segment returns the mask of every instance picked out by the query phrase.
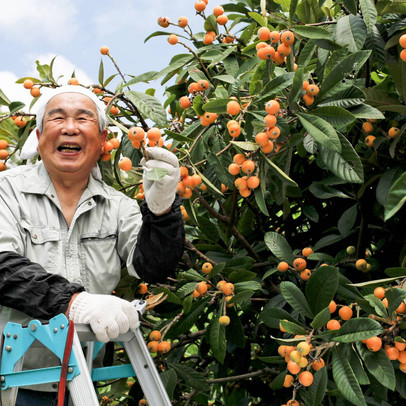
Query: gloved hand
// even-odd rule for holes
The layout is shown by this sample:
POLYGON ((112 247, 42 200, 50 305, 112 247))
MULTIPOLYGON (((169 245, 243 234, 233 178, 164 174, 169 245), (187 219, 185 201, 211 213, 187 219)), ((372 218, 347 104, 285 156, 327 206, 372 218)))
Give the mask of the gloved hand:
POLYGON ((149 208, 154 214, 160 214, 172 206, 175 197, 180 176, 179 164, 175 155, 171 152, 163 148, 157 147, 149 147, 145 149, 149 159, 147 161, 144 157, 141 161, 141 165, 143 166, 143 182, 145 198, 149 208), (168 170, 168 173, 159 181, 155 181, 147 179, 147 174, 155 168, 160 168, 168 170))
POLYGON ((81 292, 72 302, 69 313, 69 318, 75 323, 83 323, 90 324, 91 329, 95 334, 98 341, 105 342, 115 338, 120 334, 126 333, 129 329, 133 329, 137 327, 139 323, 138 313, 134 306, 129 302, 114 296, 108 295, 92 294, 85 292, 81 292))

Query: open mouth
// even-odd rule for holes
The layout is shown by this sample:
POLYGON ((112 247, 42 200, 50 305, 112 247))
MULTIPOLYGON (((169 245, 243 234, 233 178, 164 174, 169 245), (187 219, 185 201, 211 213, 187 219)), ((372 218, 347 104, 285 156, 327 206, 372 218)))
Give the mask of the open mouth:
POLYGON ((78 152, 82 149, 81 148, 79 145, 75 144, 62 144, 56 149, 60 152, 78 152))

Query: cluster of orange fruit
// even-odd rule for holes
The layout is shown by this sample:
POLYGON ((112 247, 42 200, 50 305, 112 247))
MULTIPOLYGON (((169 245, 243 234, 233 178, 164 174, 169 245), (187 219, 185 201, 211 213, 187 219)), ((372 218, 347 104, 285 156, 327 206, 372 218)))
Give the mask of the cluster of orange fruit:
POLYGON ((307 106, 313 105, 315 96, 319 93, 319 87, 315 84, 310 84, 306 79, 303 83, 302 90, 305 90, 306 93, 302 96, 302 99, 307 106))
MULTIPOLYGON (((293 44, 295 39, 293 32, 286 30, 281 32, 277 31, 272 31, 272 33, 268 27, 260 27, 257 34, 261 42, 256 45, 257 55, 260 59, 265 60, 270 60, 277 65, 280 65, 286 61, 286 57, 290 55, 292 51, 291 45, 293 44)), ((298 65, 294 64, 294 69, 295 71, 298 65)))
POLYGON ((309 280, 311 276, 312 272, 311 270, 307 268, 307 263, 306 258, 312 254, 313 250, 309 247, 302 248, 302 256, 305 258, 299 257, 294 260, 291 267, 286 261, 279 262, 276 269, 280 272, 285 272, 289 270, 289 269, 294 271, 299 272, 300 278, 305 281, 309 280))
MULTIPOLYGON (((373 125, 376 121, 376 119, 369 119, 363 123, 362 126, 363 131, 367 134, 367 135, 364 140, 365 145, 369 147, 373 147, 376 137, 373 135, 369 135, 374 131, 374 127, 373 125)), ((392 126, 394 127, 389 128, 387 135, 388 138, 393 139, 399 134, 400 130, 398 127, 392 126)))
POLYGON ((127 134, 130 141, 131 141, 132 145, 135 149, 139 149, 142 146, 146 146, 146 140, 148 140, 148 146, 152 147, 157 146, 161 147, 164 146, 164 138, 162 137, 161 130, 155 127, 151 128, 146 132, 142 127, 134 126, 129 129, 127 134))
POLYGON ((403 48, 401 52, 400 53, 400 58, 402 61, 406 61, 406 34, 403 34, 399 39, 399 43, 402 48, 403 48))
POLYGON ((111 159, 111 157, 112 151, 118 149, 120 145, 120 141, 119 139, 115 137, 111 137, 110 139, 106 140, 103 147, 103 151, 101 155, 101 158, 103 161, 107 161, 111 159))
MULTIPOLYGON (((271 140, 276 140, 280 134, 280 129, 277 125, 277 116, 280 110, 280 106, 279 102, 275 99, 268 101, 265 105, 265 110, 267 114, 264 118, 264 130, 255 135, 255 141, 261 148, 262 152, 266 154, 272 152, 274 149, 274 142, 271 140)), ((277 144, 277 151, 280 147, 280 144, 277 144)))
MULTIPOLYGON (((324 359, 320 357, 314 359, 310 354, 313 348, 312 344, 305 340, 306 341, 300 341, 296 346, 290 345, 280 345, 278 348, 278 352, 285 360, 288 372, 285 376, 283 386, 287 388, 294 386, 297 388, 301 385, 305 387, 311 386, 314 380, 313 372, 310 370, 317 371, 326 366, 324 359)), ((299 405, 298 401, 293 399, 286 403, 288 405, 299 405), (288 403, 293 401, 297 403, 288 403)), ((295 338, 305 338, 304 336, 296 335, 295 338)))
POLYGON ((182 198, 187 199, 191 198, 193 189, 200 186, 200 190, 206 190, 206 185, 202 184, 202 180, 200 176, 196 173, 189 175, 188 167, 182 166, 180 168, 180 175, 181 179, 178 183, 177 189, 179 194, 182 198))
MULTIPOLYGON (((4 160, 9 157, 9 153, 7 150, 7 149, 9 145, 7 141, 3 139, 0 139, 0 160, 4 160)), ((0 162, 0 172, 8 168, 4 162, 0 162)))
POLYGON ((235 176, 240 175, 241 171, 247 175, 237 177, 234 182, 235 187, 237 188, 239 192, 242 197, 247 197, 253 192, 251 191, 255 189, 259 186, 260 182, 259 176, 253 175, 256 168, 256 165, 254 161, 250 159, 246 159, 244 155, 239 153, 234 155, 233 162, 229 165, 228 169, 229 173, 235 176))
MULTIPOLYGON (((406 340, 401 339, 400 337, 389 344, 384 344, 380 336, 373 336, 362 341, 370 351, 375 352, 379 351, 383 347, 385 352, 390 360, 399 361, 399 368, 401 371, 406 373, 406 340)), ((350 320, 353 316, 353 311, 351 306, 341 305, 338 314, 342 321, 350 320)), ((374 289, 374 296, 382 301, 383 304, 387 309, 388 305, 388 301, 386 297, 386 291, 384 287, 379 286, 374 289)), ((332 319, 326 325, 327 330, 337 330, 341 328, 340 320, 332 319)), ((406 305, 403 301, 395 311, 397 315, 398 320, 401 320, 402 316, 406 313, 406 305)), ((329 306, 331 315, 337 310, 337 304, 333 301, 331 301, 329 306)), ((387 324, 391 324, 390 319, 387 324)))
POLYGON ((158 330, 153 330, 149 335, 149 340, 151 340, 147 343, 147 347, 149 351, 149 352, 154 353, 159 353, 157 352, 164 354, 170 351, 171 347, 171 343, 169 341, 161 340, 162 339, 162 335, 160 331, 158 330))
POLYGON ((26 79, 25 81, 24 79, 23 85, 25 89, 29 89, 30 91, 31 96, 35 98, 40 96, 41 93, 40 88, 41 87, 35 86, 34 87, 34 82, 30 79, 26 79))

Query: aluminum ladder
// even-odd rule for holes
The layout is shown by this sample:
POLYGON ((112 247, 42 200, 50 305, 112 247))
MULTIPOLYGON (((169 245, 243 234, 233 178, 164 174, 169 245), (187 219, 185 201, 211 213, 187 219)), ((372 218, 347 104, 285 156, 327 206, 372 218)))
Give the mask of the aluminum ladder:
MULTIPOLYGON (((67 385, 70 395, 69 405, 80 406, 98 406, 99 403, 93 383, 94 381, 114 379, 131 376, 136 377, 150 406, 170 406, 171 402, 146 345, 139 327, 124 334, 119 335, 114 341, 121 342, 126 352, 131 364, 97 368, 93 368, 93 361, 95 354, 104 345, 98 341, 88 324, 75 324, 72 348, 68 364, 67 377, 67 385), (86 342, 87 349, 85 357, 81 343, 86 342)), ((36 346, 41 343, 56 355, 62 362, 69 326, 69 322, 64 314, 59 314, 44 324, 37 320, 33 320, 26 326, 10 322, 6 324, 3 333, 3 345, 0 368, 1 398, 3 406, 14 406, 15 404, 19 387, 44 383, 58 383, 61 375, 61 366, 29 370, 22 370, 23 361, 25 352, 32 346, 36 346)), ((148 303, 143 300, 136 300, 132 302, 140 314, 144 313, 148 303)))

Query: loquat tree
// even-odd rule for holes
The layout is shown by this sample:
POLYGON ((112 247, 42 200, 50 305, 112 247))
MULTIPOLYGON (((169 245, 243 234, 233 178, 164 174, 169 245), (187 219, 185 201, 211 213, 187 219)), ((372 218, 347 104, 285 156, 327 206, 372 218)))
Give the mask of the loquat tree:
MULTIPOLYGON (((141 325, 173 405, 402 405, 406 398, 406 252, 404 224, 406 193, 406 66, 405 60, 406 5, 400 1, 372 0, 319 1, 313 0, 264 1, 242 0, 220 5, 198 0, 188 16, 158 17, 159 30, 150 34, 145 41, 163 41, 161 46, 179 47, 179 51, 162 71, 147 72, 137 76, 123 75, 113 57, 115 51, 103 45, 98 80, 91 88, 105 101, 111 128, 100 164, 104 181, 140 201, 144 198, 140 163, 145 145, 171 149, 178 157, 181 169, 178 190, 183 199, 182 211, 186 230, 186 249, 176 275, 164 284, 146 285, 124 273, 115 294, 132 299, 162 293, 166 301, 145 314, 141 325), (151 88, 145 92, 136 91, 138 83, 157 81, 166 88, 162 103, 151 88), (119 73, 104 78, 106 57, 119 73), (202 21, 201 32, 193 32, 188 22, 194 17, 202 21)), ((35 115, 25 111, 22 102, 11 101, 0 90, 0 103, 9 110, 0 117, 0 171, 22 162, 18 154, 35 122, 35 115)), ((102 404, 145 402, 136 378, 103 384, 99 391, 102 404)), ((52 75, 53 60, 49 65, 37 63, 39 77, 18 79, 29 92, 35 87, 32 106, 41 94, 41 88, 61 85, 52 75)), ((116 362, 126 362, 120 348, 115 348, 116 362)), ((161 180, 166 171, 157 171, 150 176, 161 180)))

